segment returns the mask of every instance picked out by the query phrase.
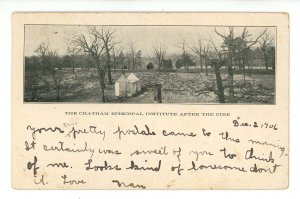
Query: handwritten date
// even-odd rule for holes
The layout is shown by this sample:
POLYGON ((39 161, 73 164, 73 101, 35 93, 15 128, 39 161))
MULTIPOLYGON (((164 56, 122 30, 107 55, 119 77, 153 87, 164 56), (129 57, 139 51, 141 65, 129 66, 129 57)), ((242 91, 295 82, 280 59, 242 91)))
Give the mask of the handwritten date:
POLYGON ((233 126, 236 127, 245 127, 260 128, 267 129, 278 130, 277 123, 272 123, 264 122, 260 123, 255 121, 251 122, 240 121, 240 120, 239 116, 238 118, 232 121, 233 122, 233 126))

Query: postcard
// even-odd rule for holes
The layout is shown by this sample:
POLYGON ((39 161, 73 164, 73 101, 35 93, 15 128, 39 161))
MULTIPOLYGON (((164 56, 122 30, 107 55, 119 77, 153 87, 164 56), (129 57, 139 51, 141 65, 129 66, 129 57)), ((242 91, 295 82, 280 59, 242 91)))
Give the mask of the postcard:
POLYGON ((288 187, 289 171, 289 17, 287 13, 163 13, 14 13, 12 17, 13 28, 12 93, 12 187, 18 189, 225 189, 284 189, 288 187))

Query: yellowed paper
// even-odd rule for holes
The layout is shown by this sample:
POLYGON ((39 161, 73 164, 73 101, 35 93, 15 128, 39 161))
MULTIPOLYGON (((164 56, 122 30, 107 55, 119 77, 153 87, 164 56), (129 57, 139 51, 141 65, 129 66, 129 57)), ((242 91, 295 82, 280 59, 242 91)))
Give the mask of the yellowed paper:
POLYGON ((13 17, 12 116, 12 186, 17 189, 283 189, 288 187, 289 131, 289 19, 286 13, 15 13, 13 17))

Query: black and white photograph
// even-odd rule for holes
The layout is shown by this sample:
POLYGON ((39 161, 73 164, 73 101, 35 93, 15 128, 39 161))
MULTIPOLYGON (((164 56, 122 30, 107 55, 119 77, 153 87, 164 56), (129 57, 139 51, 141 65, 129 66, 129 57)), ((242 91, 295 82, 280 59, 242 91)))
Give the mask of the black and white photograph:
POLYGON ((110 103, 151 104, 156 103, 173 104, 275 104, 276 90, 275 86, 276 56, 276 27, 230 26, 166 25, 162 26, 154 25, 127 25, 111 26, 75 25, 27 24, 23 27, 25 32, 24 51, 24 102, 71 103, 110 103))

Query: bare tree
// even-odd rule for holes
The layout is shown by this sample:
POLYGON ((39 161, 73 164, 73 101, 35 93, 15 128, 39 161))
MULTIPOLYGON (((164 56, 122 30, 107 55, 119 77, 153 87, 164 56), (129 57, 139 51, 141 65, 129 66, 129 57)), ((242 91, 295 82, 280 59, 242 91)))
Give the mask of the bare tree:
POLYGON ((189 68, 189 67, 187 63, 187 44, 185 39, 183 37, 180 42, 180 43, 176 46, 182 50, 182 58, 184 69, 185 67, 188 72, 189 68))
MULTIPOLYGON (((36 48, 35 52, 40 58, 43 66, 50 74, 53 80, 54 88, 56 91, 56 100, 59 101, 61 100, 60 94, 61 86, 63 82, 64 78, 64 73, 62 69, 62 66, 59 59, 58 52, 57 50, 50 50, 49 48, 49 44, 45 42, 43 42, 36 48)), ((48 83, 47 79, 42 79, 43 81, 48 83)), ((45 70, 42 71, 45 73, 45 70)))
POLYGON ((203 46, 202 53, 202 57, 204 61, 205 65, 205 71, 207 77, 208 75, 208 59, 210 55, 211 48, 208 42, 207 44, 203 46))
POLYGON ((201 72, 203 72, 203 45, 202 41, 198 36, 198 40, 197 45, 190 48, 198 57, 199 55, 199 60, 201 72))
MULTIPOLYGON (((102 28, 101 32, 100 32, 96 30, 95 31, 97 35, 102 41, 104 46, 106 58, 106 66, 108 74, 108 80, 109 84, 113 84, 112 80, 111 71, 111 51, 118 42, 115 41, 115 36, 116 29, 111 30, 109 29, 105 30, 102 26, 102 28)), ((94 29, 96 29, 95 26, 94 29)))
POLYGON ((271 60, 272 55, 270 54, 272 53, 273 39, 270 34, 271 33, 266 32, 265 33, 260 42, 260 47, 263 53, 265 66, 266 70, 268 70, 268 69, 269 63, 268 65, 270 58, 271 60))
POLYGON ((218 98, 220 103, 225 103, 225 97, 224 92, 223 81, 221 77, 220 70, 220 69, 224 63, 224 56, 222 56, 222 54, 217 48, 213 41, 211 41, 215 50, 216 57, 213 53, 210 57, 207 57, 207 61, 210 62, 210 63, 214 68, 216 78, 218 93, 217 91, 218 98))
POLYGON ((122 72, 125 76, 125 66, 124 62, 125 60, 125 56, 122 49, 121 50, 119 54, 119 59, 121 60, 119 60, 121 65, 122 71, 122 72))
MULTIPOLYGON (((132 69, 135 70, 136 70, 136 48, 131 40, 129 44, 131 58, 132 64, 132 69)), ((129 69, 129 66, 128 67, 129 69)))
POLYGON ((61 87, 63 83, 64 77, 64 72, 59 62, 59 58, 57 50, 49 50, 47 53, 49 63, 51 70, 51 74, 54 84, 54 86, 56 90, 56 100, 59 101, 60 101, 61 97, 60 98, 60 93, 61 87))
MULTIPOLYGON (((116 72, 117 58, 121 56, 120 55, 122 51, 122 47, 116 48, 115 45, 112 49, 112 63, 114 71, 115 74, 116 72)), ((120 60, 123 67, 124 56, 123 58, 124 55, 122 53, 120 60)))
POLYGON ((136 54, 136 68, 140 67, 139 68, 139 70, 141 70, 142 64, 142 51, 140 50, 138 50, 136 54))
POLYGON ((34 52, 38 54, 40 56, 46 56, 46 55, 48 52, 49 48, 49 44, 45 42, 42 42, 37 48, 34 52))
POLYGON ((81 34, 74 34, 72 40, 72 44, 77 47, 81 49, 82 52, 89 54, 92 58, 96 66, 98 74, 98 78, 100 85, 100 92, 102 96, 101 100, 103 101, 101 102, 105 102, 105 73, 105 67, 102 63, 101 60, 105 52, 105 46, 102 41, 99 37, 100 33, 98 31, 95 27, 91 27, 88 31, 88 38, 85 34, 79 33, 81 34))
POLYGON ((203 72, 203 63, 205 63, 205 68, 206 76, 208 76, 208 68, 207 64, 208 54, 210 50, 210 46, 209 43, 206 42, 206 45, 199 37, 198 40, 197 45, 194 46, 190 48, 199 58, 199 60, 201 72, 203 72))
POLYGON ((76 46, 71 45, 67 47, 67 53, 71 58, 72 73, 75 74, 75 60, 76 56, 76 54, 77 56, 80 51, 80 49, 76 46))
POLYGON ((163 68, 163 65, 165 57, 167 50, 167 48, 162 47, 161 43, 159 46, 157 45, 153 47, 154 55, 154 61, 158 66, 158 68, 163 68))
POLYGON ((228 75, 229 91, 229 102, 234 102, 234 82, 233 78, 234 70, 232 62, 234 56, 236 52, 236 48, 234 38, 235 40, 234 33, 234 27, 229 27, 229 34, 227 35, 226 36, 219 33, 215 27, 215 33, 223 38, 223 43, 221 46, 226 53, 227 51, 227 58, 226 63, 228 75))
POLYGON ((222 34, 218 32, 216 28, 214 30, 215 33, 221 37, 222 37, 223 41, 222 45, 221 46, 224 52, 226 52, 227 56, 226 63, 228 75, 229 91, 229 102, 233 102, 235 101, 234 96, 234 82, 233 78, 234 72, 233 61, 238 61, 240 55, 246 56, 245 53, 254 45, 258 42, 259 38, 263 36, 265 33, 267 29, 266 29, 258 36, 254 39, 251 38, 252 35, 248 32, 246 26, 243 30, 242 34, 239 36, 235 36, 234 31, 234 27, 229 27, 229 34, 227 35, 222 35, 222 34))
POLYGON ((43 73, 44 71, 44 74, 47 69, 49 73, 51 71, 50 67, 49 69, 46 63, 46 57, 49 50, 49 44, 46 42, 42 42, 37 48, 34 52, 41 58, 42 65, 43 67, 43 73))
POLYGON ((126 62, 124 63, 128 64, 124 66, 124 69, 126 69, 130 70, 131 67, 129 66, 133 64, 131 64, 132 62, 132 57, 131 53, 127 52, 125 55, 125 58, 126 62))

